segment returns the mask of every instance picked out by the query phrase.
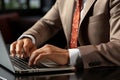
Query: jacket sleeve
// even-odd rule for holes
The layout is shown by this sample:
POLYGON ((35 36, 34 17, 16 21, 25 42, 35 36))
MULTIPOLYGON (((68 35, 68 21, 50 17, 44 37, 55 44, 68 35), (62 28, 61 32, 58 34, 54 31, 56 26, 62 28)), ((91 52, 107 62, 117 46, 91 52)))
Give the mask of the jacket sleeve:
POLYGON ((49 39, 57 33, 62 27, 62 26, 59 14, 58 5, 57 0, 55 4, 49 11, 48 13, 47 11, 47 13, 44 17, 39 20, 29 29, 25 32, 24 31, 23 35, 30 35, 34 36, 36 41, 35 41, 37 46, 39 46, 49 39))
POLYGON ((79 47, 82 57, 83 65, 84 68, 102 67, 109 66, 120 66, 120 0, 109 0, 107 1, 111 3, 108 3, 110 7, 110 22, 109 20, 110 26, 110 41, 107 43, 102 43, 98 45, 91 45, 83 46, 79 47))

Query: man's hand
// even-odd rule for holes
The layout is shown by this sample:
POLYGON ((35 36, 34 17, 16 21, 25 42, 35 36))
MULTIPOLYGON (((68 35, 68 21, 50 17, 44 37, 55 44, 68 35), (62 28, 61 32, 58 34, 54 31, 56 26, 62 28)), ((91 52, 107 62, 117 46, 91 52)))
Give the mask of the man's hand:
POLYGON ((37 49, 33 43, 32 43, 31 39, 27 38, 22 38, 24 39, 21 39, 12 43, 10 46, 10 50, 11 56, 15 56, 16 55, 21 58, 24 58, 22 57, 26 58, 30 56, 33 51, 37 49))
POLYGON ((69 55, 68 50, 59 48, 52 45, 48 45, 48 44, 44 46, 43 47, 36 50, 32 53, 29 60, 29 64, 30 66, 33 65, 37 64, 40 60, 45 59, 49 59, 57 63, 58 64, 62 65, 66 65, 68 63, 69 59, 69 55))

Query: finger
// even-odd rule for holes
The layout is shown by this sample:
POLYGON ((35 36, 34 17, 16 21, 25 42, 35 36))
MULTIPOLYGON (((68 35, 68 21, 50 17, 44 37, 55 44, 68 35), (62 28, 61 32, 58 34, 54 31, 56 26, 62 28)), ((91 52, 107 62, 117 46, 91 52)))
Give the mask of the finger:
POLYGON ((23 44, 24 51, 25 51, 27 56, 31 55, 29 54, 31 49, 32 49, 34 45, 33 45, 31 40, 27 38, 28 39, 24 39, 24 46, 23 44))
POLYGON ((23 53, 22 55, 21 53, 21 58, 25 58, 23 53))
POLYGON ((27 58, 28 56, 24 49, 24 47, 22 51, 22 56, 23 58, 27 58))
POLYGON ((17 40, 16 49, 16 54, 18 54, 18 57, 22 57, 20 56, 24 53, 22 53, 23 47, 23 42, 24 41, 20 40, 18 42, 17 40))
POLYGON ((45 59, 45 56, 47 56, 43 53, 42 53, 38 55, 35 59, 33 63, 35 66, 40 60, 45 59))
POLYGON ((29 52, 29 57, 30 57, 32 53, 36 50, 38 49, 36 48, 35 46, 31 48, 29 52))
POLYGON ((17 42, 16 41, 14 42, 10 45, 10 55, 14 57, 16 53, 16 49, 15 51, 17 42))
POLYGON ((37 50, 33 52, 30 57, 28 65, 30 65, 30 66, 34 64, 34 62, 35 58, 39 55, 39 51, 37 50))

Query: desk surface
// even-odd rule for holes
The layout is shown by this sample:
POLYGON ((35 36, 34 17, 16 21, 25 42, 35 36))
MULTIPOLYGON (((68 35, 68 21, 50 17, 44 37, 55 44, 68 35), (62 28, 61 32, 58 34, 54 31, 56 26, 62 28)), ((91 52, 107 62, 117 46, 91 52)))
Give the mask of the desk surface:
POLYGON ((32 75, 16 76, 11 73, 8 71, 7 71, 1 67, 0 68, 0 77, 6 78, 2 80, 120 80, 120 67, 118 68, 119 67, 105 68, 98 68, 90 69, 82 71, 65 73, 61 72, 63 73, 59 73, 55 72, 57 73, 51 73, 53 74, 49 73, 41 74, 32 75))
POLYGON ((51 73, 53 74, 49 73, 41 74, 32 75, 16 76, 2 68, 1 66, 0 69, 0 77, 6 78, 2 80, 120 80, 120 67, 103 68, 99 68, 89 69, 83 71, 79 71, 75 73, 76 72, 66 73, 67 72, 63 73, 65 72, 59 73, 51 73))

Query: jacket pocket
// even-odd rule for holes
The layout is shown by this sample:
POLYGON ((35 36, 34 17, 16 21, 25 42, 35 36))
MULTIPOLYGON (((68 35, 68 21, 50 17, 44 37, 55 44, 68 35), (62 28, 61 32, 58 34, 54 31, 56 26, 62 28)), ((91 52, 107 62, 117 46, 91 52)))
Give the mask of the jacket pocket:
POLYGON ((95 16, 93 16, 89 18, 88 31, 88 35, 89 39, 92 44, 97 44, 107 42, 109 41, 109 37, 110 27, 109 20, 108 16, 107 16, 103 13, 95 16))

